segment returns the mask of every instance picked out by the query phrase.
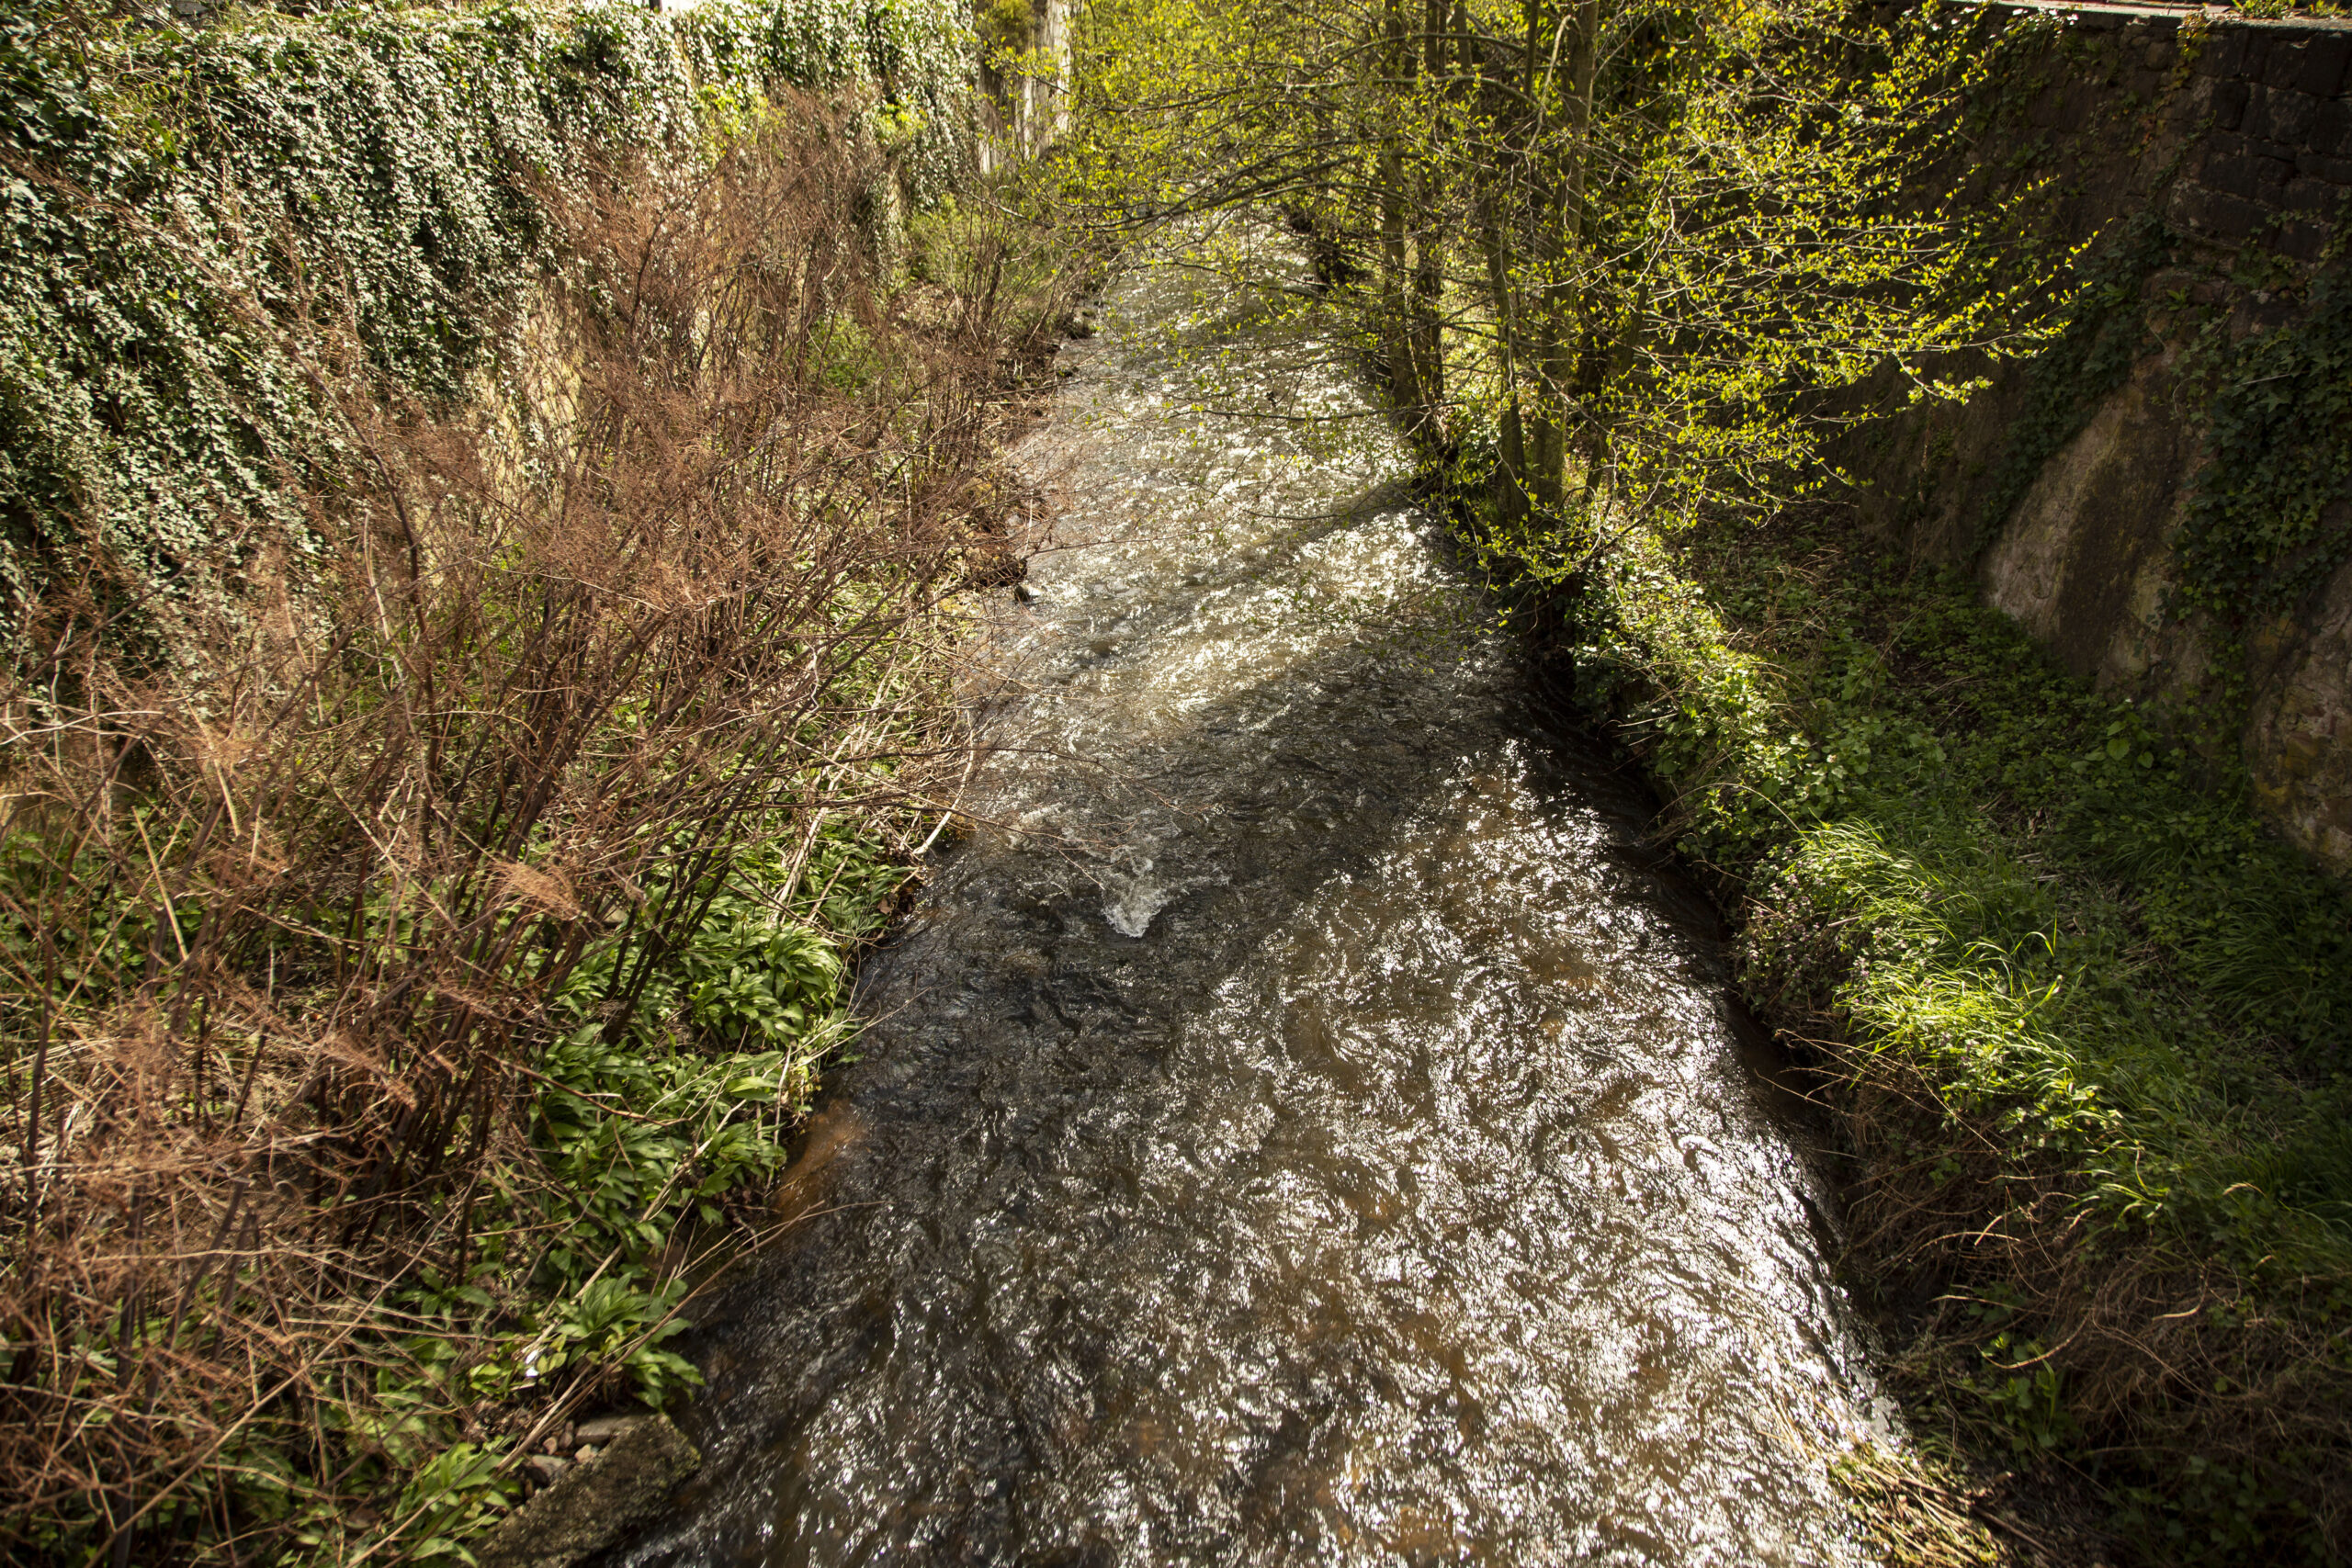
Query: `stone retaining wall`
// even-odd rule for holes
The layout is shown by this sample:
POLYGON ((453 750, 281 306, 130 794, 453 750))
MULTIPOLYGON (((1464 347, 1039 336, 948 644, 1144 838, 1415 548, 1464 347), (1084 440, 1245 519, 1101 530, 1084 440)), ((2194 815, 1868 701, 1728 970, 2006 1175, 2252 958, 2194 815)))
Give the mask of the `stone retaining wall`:
POLYGON ((2086 10, 2010 3, 1988 7, 1984 28, 2004 35, 1994 125, 1953 179, 1980 193, 2040 185, 2033 228, 2043 241, 2077 245, 2138 291, 2107 325, 2109 347, 2070 390, 2051 366, 2010 366, 1965 406, 1900 415, 1838 456, 1862 480, 1861 518, 1926 558, 1964 563, 1979 571, 1987 595, 2076 674, 2166 713, 2226 692, 2224 660, 2244 667, 2237 737, 2262 810, 2290 838, 2338 869, 2352 870, 2352 562, 2285 615, 2222 629, 2180 607, 2174 542, 2205 452, 2204 383, 2192 374, 2198 343, 2297 329, 2317 279, 2341 272, 2352 230, 2352 24, 2326 21, 2261 22, 2123 6, 2086 10), (2161 265, 2125 265, 2134 243, 2161 265))

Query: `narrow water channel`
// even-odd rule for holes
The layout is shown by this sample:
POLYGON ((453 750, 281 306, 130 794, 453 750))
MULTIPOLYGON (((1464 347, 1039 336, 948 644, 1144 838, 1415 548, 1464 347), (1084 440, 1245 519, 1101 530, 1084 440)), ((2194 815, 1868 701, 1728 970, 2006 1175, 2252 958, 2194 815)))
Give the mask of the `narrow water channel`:
POLYGON ((909 931, 867 968, 865 1060, 837 1074, 792 1196, 811 1215, 734 1291, 703 1337, 711 1386, 686 1420, 709 1458, 686 1510, 630 1550, 629 1563, 1837 1563, 1861 1560, 1826 1471, 1838 1436, 1871 1427, 1880 1400, 1822 1258, 1821 1197, 1754 1068, 1704 906, 1640 848, 1645 806, 1583 742, 1545 727, 1511 641, 1397 484, 1402 470, 1336 344, 1177 266, 1136 269, 1111 291, 1104 333, 1064 350, 1067 380, 1023 458, 1054 496, 1053 540, 999 642, 1015 689, 972 803, 993 822, 941 857, 909 931))

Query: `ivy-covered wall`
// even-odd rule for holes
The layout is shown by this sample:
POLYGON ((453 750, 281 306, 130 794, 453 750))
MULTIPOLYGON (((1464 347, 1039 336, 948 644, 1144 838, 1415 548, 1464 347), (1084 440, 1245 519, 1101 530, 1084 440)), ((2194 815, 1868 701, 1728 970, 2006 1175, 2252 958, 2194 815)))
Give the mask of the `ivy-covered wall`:
POLYGON ((2015 5, 1988 8, 1978 24, 2000 57, 1999 89, 1973 109, 1972 164, 1954 173, 1955 192, 2037 186, 2038 218, 2023 243, 2080 252, 2065 330, 2043 355, 2001 373, 1966 406, 1900 417, 1847 455, 1866 525, 1901 538, 1917 557, 1973 564, 1988 596, 2072 671, 2146 705, 2197 746, 2290 838, 2338 869, 2352 870, 2352 23, 2212 21, 2118 11, 2058 12, 2015 5))
POLYGON ((294 498, 351 453, 326 391, 358 372, 386 392, 442 402, 492 367, 542 267, 546 205, 597 160, 642 152, 689 165, 757 113, 780 85, 854 94, 919 200, 942 192, 969 157, 973 49, 966 7, 955 0, 713 0, 672 16, 618 0, 548 6, 498 0, 452 8, 350 8, 305 18, 239 9, 202 30, 80 20, 74 12, 42 8, 0 19, 0 621, 17 634, 35 596, 73 581, 102 549, 154 591, 185 595, 298 567, 321 525, 294 498))

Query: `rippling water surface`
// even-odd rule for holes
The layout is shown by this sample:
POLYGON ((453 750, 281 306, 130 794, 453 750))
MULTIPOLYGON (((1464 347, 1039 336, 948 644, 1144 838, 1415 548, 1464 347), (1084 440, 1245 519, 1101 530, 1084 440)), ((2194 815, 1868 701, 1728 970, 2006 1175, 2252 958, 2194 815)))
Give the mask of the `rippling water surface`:
POLYGON ((706 1339, 711 1386, 687 1424, 710 1458, 684 1512, 633 1549, 631 1563, 1825 1563, 1859 1560, 1825 1468, 1838 1436, 1870 1425, 1878 1397, 1820 1255, 1820 1197, 1746 1057, 1705 908, 1638 848, 1643 809, 1590 751, 1544 728, 1512 646, 1396 484, 1401 469, 1335 345, 1163 267, 1131 273, 1108 299, 1109 330, 1063 352, 1069 378, 1023 457, 1056 497, 1055 536, 1001 641, 1021 682, 974 804, 996 822, 942 857, 910 930, 867 970, 876 1025, 814 1131, 792 1201, 817 1212, 737 1290, 706 1339))

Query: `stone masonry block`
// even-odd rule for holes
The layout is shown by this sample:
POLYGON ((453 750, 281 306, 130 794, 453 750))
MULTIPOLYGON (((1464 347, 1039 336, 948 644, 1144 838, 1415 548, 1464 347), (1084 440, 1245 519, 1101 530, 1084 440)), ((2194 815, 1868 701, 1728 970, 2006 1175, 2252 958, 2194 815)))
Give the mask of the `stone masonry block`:
POLYGON ((2249 34, 2248 30, 2239 28, 2214 28, 2196 59, 2195 69, 2199 74, 2233 80, 2240 76, 2249 34))
POLYGON ((2247 28, 2245 33, 2245 40, 2236 74, 2242 79, 2256 84, 2264 82, 2267 57, 2274 39, 2263 29, 2247 28))
POLYGON ((2331 225, 2300 219, 2283 223, 2271 240, 2273 249, 2295 260, 2307 263, 2316 261, 2324 251, 2332 232, 2331 225))
POLYGON ((2253 145, 2242 135, 2216 131, 2207 138, 2201 149, 2200 168, 2219 161, 2245 154, 2253 145))
POLYGON ((2191 83, 2186 91, 2160 94, 2157 100, 2161 107, 2160 121, 2165 130, 2184 134, 2201 130, 2211 108, 2210 95, 2216 83, 2201 78, 2191 83))
POLYGON ((2352 153, 2352 103, 2341 97, 2320 103, 2314 111, 2313 121, 2307 136, 2307 150, 2323 154, 2352 153))
POLYGON ((2321 100, 2301 92, 2272 86, 2256 91, 2244 121, 2244 129, 2250 137, 2299 147, 2306 142, 2315 119, 2321 100))
POLYGON ((2268 39, 2260 78, 2266 85, 2291 89, 2301 76, 2305 62, 2305 43, 2303 39, 2284 35, 2274 35, 2268 39))
POLYGON ((2249 103, 2251 90, 2244 81, 2225 79, 2214 84, 2211 99, 2215 128, 2222 130, 2234 131, 2241 126, 2249 103))
POLYGON ((2170 217, 2180 225, 2213 240, 2238 241, 2248 237, 2267 220, 2268 213, 2261 204, 2197 186, 2177 186, 2170 203, 2170 217))
POLYGON ((2345 194, 2335 185, 2315 178, 2299 177, 2290 181, 2281 193, 2279 204, 2281 210, 2309 214, 2324 219, 2332 217, 2345 194))
POLYGON ((2324 99, 2335 96, 2343 87, 2348 65, 2352 65, 2352 37, 2341 32, 2326 32, 2315 36, 2305 45, 2302 70, 2295 85, 2300 91, 2324 99))
POLYGON ((2277 191, 2293 175, 2294 164, 2281 160, 2247 153, 2238 156, 2210 158, 2197 178, 2199 185, 2214 191, 2244 199, 2265 202, 2275 198, 2277 191))
POLYGON ((2352 158, 2307 152, 2297 159, 2297 170, 2300 176, 2325 182, 2335 186, 2352 186, 2352 158))

